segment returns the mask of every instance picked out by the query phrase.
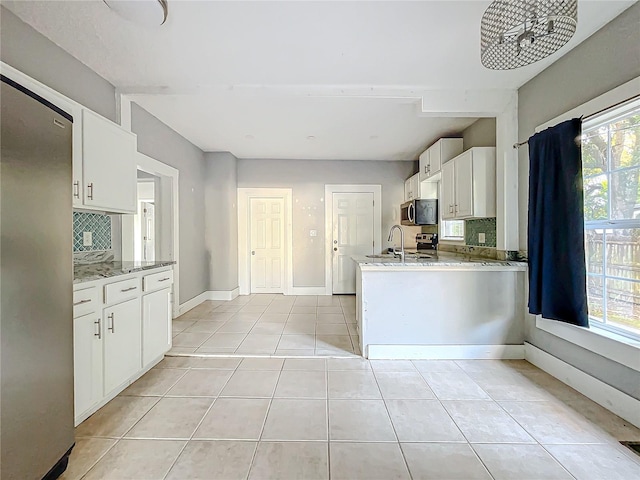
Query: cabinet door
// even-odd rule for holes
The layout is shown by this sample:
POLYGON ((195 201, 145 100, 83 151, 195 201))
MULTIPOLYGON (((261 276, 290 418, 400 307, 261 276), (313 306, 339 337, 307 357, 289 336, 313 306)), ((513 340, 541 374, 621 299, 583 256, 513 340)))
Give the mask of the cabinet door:
POLYGON ((100 313, 92 313, 74 319, 74 409, 76 418, 103 398, 103 356, 102 325, 100 313))
POLYGON ((90 111, 83 110, 82 138, 84 193, 84 202, 85 206, 112 212, 131 213, 136 213, 136 164, 135 160, 136 144, 136 136, 124 130, 117 125, 90 111))
POLYGON ((412 186, 411 178, 410 178, 405 181, 405 202, 409 201, 413 199, 413 194, 411 190, 412 186))
POLYGON ((418 199, 420 194, 420 186, 419 175, 417 172, 415 175, 411 177, 411 184, 412 200, 414 199, 418 199))
POLYGON ((156 292, 145 295, 142 298, 143 305, 142 316, 142 338, 143 366, 146 367, 154 360, 168 351, 171 346, 171 330, 170 326, 171 322, 170 309, 170 289, 168 288, 156 292))
POLYGON ((420 155, 419 160, 419 177, 420 181, 426 180, 430 175, 429 171, 430 169, 429 162, 430 156, 429 155, 430 150, 427 150, 420 155))
POLYGON ((106 395, 126 381, 141 369, 141 317, 140 298, 136 298, 104 309, 103 317, 104 321, 104 391, 106 395))
POLYGON ((441 201, 439 207, 441 210, 441 215, 443 219, 450 219, 455 217, 455 164, 453 160, 442 165, 441 201))
POLYGON ((442 161, 441 150, 442 140, 437 141, 429 150, 430 175, 434 175, 441 171, 442 161))
POLYGON ((460 156, 455 158, 455 196, 456 200, 455 204, 456 218, 465 218, 473 215, 473 156, 471 150, 469 152, 460 156))

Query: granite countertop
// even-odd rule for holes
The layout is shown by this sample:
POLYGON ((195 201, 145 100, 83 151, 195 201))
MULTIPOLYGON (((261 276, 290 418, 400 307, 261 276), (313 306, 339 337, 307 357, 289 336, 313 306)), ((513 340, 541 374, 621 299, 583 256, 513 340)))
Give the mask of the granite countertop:
POLYGON ((411 254, 407 254, 403 264, 399 258, 386 255, 382 255, 377 258, 371 258, 364 256, 352 256, 353 260, 366 270, 391 269, 395 270, 406 269, 438 269, 442 267, 455 269, 474 270, 489 269, 526 270, 527 266, 527 262, 513 261, 505 261, 459 254, 428 252, 429 253, 411 254))
POLYGON ((151 269, 168 266, 175 264, 175 261, 132 262, 113 261, 103 262, 87 264, 74 265, 74 284, 107 278, 141 271, 151 269))

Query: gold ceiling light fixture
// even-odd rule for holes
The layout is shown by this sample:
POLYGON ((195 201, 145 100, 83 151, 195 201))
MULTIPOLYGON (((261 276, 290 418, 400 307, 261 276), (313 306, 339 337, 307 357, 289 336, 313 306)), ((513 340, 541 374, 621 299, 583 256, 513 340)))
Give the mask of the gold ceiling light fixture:
POLYGON ((554 53, 568 42, 574 34, 577 26, 578 0, 495 0, 486 8, 481 21, 481 62, 487 68, 497 70, 506 70, 518 68, 538 61, 554 53))
POLYGON ((166 21, 168 16, 168 0, 103 0, 104 3, 113 11, 122 17, 132 22, 144 25, 153 26, 163 25, 166 21))

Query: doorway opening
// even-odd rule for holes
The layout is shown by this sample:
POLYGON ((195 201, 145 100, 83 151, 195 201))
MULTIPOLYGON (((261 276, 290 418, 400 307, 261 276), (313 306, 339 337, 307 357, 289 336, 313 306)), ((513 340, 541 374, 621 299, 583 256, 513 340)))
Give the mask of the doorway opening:
POLYGON ((174 275, 174 281, 172 295, 172 313, 174 318, 179 315, 179 227, 178 190, 179 174, 178 170, 143 154, 137 153, 136 158, 138 167, 137 176, 137 213, 133 215, 122 215, 122 260, 133 262, 147 262, 172 260, 178 262, 173 265, 174 275))

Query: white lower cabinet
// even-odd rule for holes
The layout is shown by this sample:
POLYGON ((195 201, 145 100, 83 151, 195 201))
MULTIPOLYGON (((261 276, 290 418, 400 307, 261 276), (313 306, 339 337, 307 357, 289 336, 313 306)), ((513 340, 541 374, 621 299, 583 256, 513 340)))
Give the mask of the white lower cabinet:
POLYGON ((170 289, 168 288, 142 296, 142 330, 143 334, 142 355, 143 368, 147 366, 168 350, 171 346, 171 334, 170 289))
POLYGON ((74 407, 76 413, 84 412, 101 400, 103 396, 103 359, 102 320, 99 311, 74 318, 74 407))
POLYGON ((104 391, 107 395, 116 388, 126 382, 142 367, 141 360, 141 320, 140 299, 136 298, 104 309, 103 316, 105 324, 104 329, 104 391))
POLYGON ((78 284, 74 288, 74 388, 75 425, 82 422, 158 362, 171 347, 171 289, 173 278, 170 266, 150 272, 138 272, 107 279, 78 284), (141 290, 140 285, 144 285, 145 294, 141 290))

